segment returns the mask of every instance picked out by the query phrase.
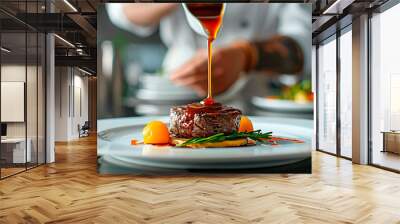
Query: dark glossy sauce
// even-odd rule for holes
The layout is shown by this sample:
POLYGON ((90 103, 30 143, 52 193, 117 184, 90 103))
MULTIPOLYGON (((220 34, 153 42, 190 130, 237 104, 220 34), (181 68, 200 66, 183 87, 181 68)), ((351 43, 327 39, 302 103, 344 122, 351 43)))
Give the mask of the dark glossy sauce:
POLYGON ((189 3, 187 5, 188 9, 200 22, 208 35, 207 45, 208 51, 208 94, 207 98, 200 102, 205 105, 211 105, 216 103, 212 96, 212 67, 211 69, 212 61, 212 42, 216 37, 219 30, 222 22, 223 10, 223 3, 189 3))
POLYGON ((195 103, 189 104, 185 106, 185 112, 183 121, 184 125, 192 125, 193 121, 195 115, 208 114, 210 114, 215 113, 216 115, 221 114, 232 113, 236 113, 234 112, 241 114, 240 110, 236 109, 232 107, 222 105, 221 103, 215 102, 213 104, 195 103))
POLYGON ((216 112, 220 112, 223 108, 222 104, 214 102, 213 104, 208 104, 210 105, 199 103, 194 103, 187 105, 187 108, 186 113, 190 116, 195 114, 210 113, 216 112))

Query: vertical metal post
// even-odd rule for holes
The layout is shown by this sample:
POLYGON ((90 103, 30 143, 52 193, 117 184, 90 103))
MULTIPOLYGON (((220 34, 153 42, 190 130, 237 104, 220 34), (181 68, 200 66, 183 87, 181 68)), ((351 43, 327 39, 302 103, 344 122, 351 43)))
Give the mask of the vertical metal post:
POLYGON ((72 107, 72 116, 74 120, 75 116, 75 70, 74 72, 75 67, 71 67, 72 74, 71 75, 71 81, 72 85, 71 90, 71 99, 72 105, 69 106, 72 107))
MULTIPOLYGON (((26 23, 25 24, 25 76, 24 95, 24 112, 25 132, 25 169, 26 171, 28 167, 27 164, 28 159, 27 150, 28 146, 27 135, 28 130, 27 125, 28 127, 27 112, 27 92, 28 72, 28 27, 26 23)), ((25 0, 25 21, 27 21, 27 12, 28 14, 27 7, 27 0, 25 0)))
POLYGON ((372 72, 372 65, 371 61, 372 49, 372 31, 371 26, 372 12, 368 11, 367 27, 367 31, 368 37, 367 35, 368 49, 367 57, 368 71, 367 79, 368 85, 368 90, 367 88, 368 93, 367 98, 368 96, 368 123, 367 127, 368 131, 368 153, 367 160, 368 164, 372 164, 373 163, 372 132, 372 82, 371 84, 372 76, 371 78, 372 72))
MULTIPOLYGON (((1 119, 1 109, 2 111, 1 104, 1 85, 2 75, 1 71, 2 65, 2 56, 1 56, 2 54, 0 50, 0 125, 2 124, 1 119)), ((2 179, 2 158, 1 154, 2 150, 2 144, 0 144, 0 179, 2 179)), ((0 23, 0 47, 2 47, 2 31, 1 33, 2 27, 2 23, 0 23)))
POLYGON ((316 133, 315 139, 316 143, 316 148, 318 151, 319 147, 319 105, 318 107, 319 103, 319 44, 317 44, 316 47, 316 66, 315 84, 316 82, 315 93, 316 100, 315 107, 315 113, 316 133))
MULTIPOLYGON (((47 68, 47 48, 48 42, 47 38, 48 34, 46 31, 44 34, 44 65, 42 69, 44 73, 44 78, 42 73, 42 79, 44 79, 44 124, 44 137, 43 135, 44 141, 44 163, 47 163, 47 153, 48 149, 47 134, 47 124, 48 126, 47 117, 47 92, 48 94, 47 85, 47 73, 48 75, 47 68)), ((45 7, 45 13, 47 13, 48 9, 48 0, 46 0, 45 7)))
POLYGON ((340 27, 337 27, 336 36, 336 152, 337 156, 341 157, 341 109, 340 105, 341 101, 341 90, 340 86, 341 82, 341 74, 340 53, 341 55, 340 48, 340 40, 341 32, 339 28, 340 27))
POLYGON ((352 159, 354 163, 363 164, 367 164, 368 162, 368 113, 368 15, 365 14, 353 19, 352 50, 352 62, 353 66, 352 71, 353 75, 352 84, 352 94, 353 95, 352 104, 352 159))
MULTIPOLYGON (((54 146, 55 126, 55 65, 55 53, 54 34, 49 32, 46 36, 46 119, 46 163, 50 163, 55 161, 55 150, 54 146)), ((54 7, 51 1, 47 0, 46 3, 46 10, 48 14, 54 11, 54 7)))

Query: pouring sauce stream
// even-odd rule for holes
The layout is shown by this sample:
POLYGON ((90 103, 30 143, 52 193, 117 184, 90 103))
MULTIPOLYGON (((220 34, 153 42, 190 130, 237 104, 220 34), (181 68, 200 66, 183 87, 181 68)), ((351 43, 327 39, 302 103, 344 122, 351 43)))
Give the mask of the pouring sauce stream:
POLYGON ((188 10, 199 20, 202 25, 204 30, 207 32, 208 36, 207 42, 208 56, 208 93, 207 97, 201 103, 206 106, 216 103, 212 95, 212 43, 215 39, 220 28, 222 22, 223 12, 223 3, 188 3, 187 6, 188 10))

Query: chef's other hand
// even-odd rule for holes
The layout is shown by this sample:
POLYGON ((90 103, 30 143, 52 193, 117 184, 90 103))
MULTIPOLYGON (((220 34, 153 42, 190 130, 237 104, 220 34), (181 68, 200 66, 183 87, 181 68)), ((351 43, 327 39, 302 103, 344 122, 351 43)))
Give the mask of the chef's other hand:
MULTIPOLYGON (((213 49, 212 60, 212 88, 213 94, 218 94, 223 92, 233 85, 238 78, 241 72, 245 69, 246 63, 246 54, 242 47, 241 47, 234 44, 227 47, 213 49)), ((194 57, 171 74, 170 79, 178 85, 186 86, 195 90, 199 96, 204 96, 207 94, 208 82, 208 57, 206 49, 199 49, 194 57)))
POLYGON ((141 26, 153 26, 158 24, 162 18, 166 16, 171 13, 178 8, 179 4, 175 3, 165 3, 161 4, 153 3, 123 3, 123 12, 127 18, 129 20, 135 24, 141 26))

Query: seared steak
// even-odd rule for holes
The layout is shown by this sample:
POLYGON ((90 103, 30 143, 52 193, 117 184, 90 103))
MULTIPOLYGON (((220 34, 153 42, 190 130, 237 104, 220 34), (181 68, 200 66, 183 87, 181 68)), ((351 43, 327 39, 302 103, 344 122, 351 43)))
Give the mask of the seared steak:
POLYGON ((238 130, 241 117, 242 114, 240 110, 217 103, 209 106, 205 106, 199 103, 195 103, 187 105, 174 107, 170 109, 170 132, 172 136, 180 138, 205 137, 220 133, 224 133, 228 134, 238 130))

